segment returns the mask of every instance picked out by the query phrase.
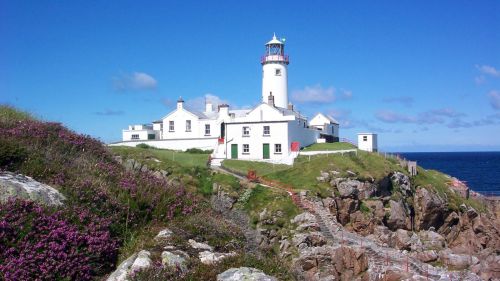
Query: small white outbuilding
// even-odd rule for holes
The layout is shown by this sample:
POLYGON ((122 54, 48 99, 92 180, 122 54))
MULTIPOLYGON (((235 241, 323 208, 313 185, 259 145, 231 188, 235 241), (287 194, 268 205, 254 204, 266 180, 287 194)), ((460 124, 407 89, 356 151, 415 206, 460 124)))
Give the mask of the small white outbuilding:
POLYGON ((358 149, 371 152, 377 152, 378 150, 377 138, 377 134, 373 133, 358 133, 358 149))

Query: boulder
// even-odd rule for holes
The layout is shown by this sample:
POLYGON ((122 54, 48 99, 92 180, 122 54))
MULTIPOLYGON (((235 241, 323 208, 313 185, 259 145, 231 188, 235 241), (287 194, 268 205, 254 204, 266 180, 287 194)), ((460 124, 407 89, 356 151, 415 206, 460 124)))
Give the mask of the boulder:
POLYGON ((412 194, 410 178, 406 175, 400 172, 393 172, 390 178, 394 189, 394 188, 398 188, 405 197, 411 196, 412 194))
POLYGON ((447 249, 440 252, 439 256, 444 265, 445 265, 452 269, 457 270, 463 270, 468 268, 479 263, 478 257, 462 254, 455 254, 450 251, 452 250, 447 249))
POLYGON ((446 241, 444 237, 437 233, 433 231, 420 231, 418 234, 419 238, 422 243, 424 250, 436 250, 438 251, 443 249, 446 245, 446 241))
POLYGON ((292 241, 294 246, 300 249, 306 247, 313 247, 325 245, 327 242, 325 238, 322 233, 318 232, 310 232, 308 233, 297 233, 293 236, 292 241))
POLYGON ((365 182, 361 182, 361 183, 358 187, 358 198, 361 199, 367 199, 376 196, 378 191, 378 185, 375 183, 365 182))
POLYGON ((434 226, 437 230, 444 223, 444 219, 447 215, 447 208, 448 208, 446 200, 442 199, 438 194, 432 192, 425 188, 418 188, 414 197, 415 215, 415 226, 417 230, 426 230, 434 226))
POLYGON ((242 280, 249 281, 277 281, 277 279, 273 277, 266 274, 260 270, 254 268, 244 267, 238 268, 231 268, 217 275, 217 281, 244 281, 242 280))
POLYGON ((225 253, 212 252, 208 251, 204 251, 199 253, 199 258, 201 262, 201 263, 209 265, 212 264, 216 263, 223 259, 229 257, 234 256, 237 254, 235 252, 225 253))
POLYGON ((308 212, 304 212, 294 217, 291 221, 291 223, 295 224, 310 223, 316 223, 316 218, 313 214, 308 212))
POLYGON ((361 212, 362 211, 357 211, 351 214, 350 213, 350 217, 351 229, 357 233, 362 235, 365 236, 370 234, 373 233, 373 229, 376 224, 374 220, 370 214, 366 214, 361 212))
POLYGON ((416 258, 422 262, 429 263, 427 262, 432 262, 436 261, 439 257, 436 251, 432 250, 425 250, 427 251, 419 252, 416 254, 416 258))
POLYGON ((336 198, 335 200, 337 209, 333 210, 332 214, 336 216, 338 221, 343 225, 345 225, 350 222, 350 214, 355 212, 355 211, 359 210, 360 204, 359 200, 350 198, 346 198, 342 199, 340 198, 336 198))
POLYGON ((31 200, 49 206, 59 206, 63 204, 66 198, 54 188, 48 185, 39 182, 29 177, 19 174, 8 172, 0 172, 0 203, 5 202, 10 198, 18 198, 31 200))
POLYGON ((390 203, 390 213, 388 218, 387 219, 386 224, 388 228, 394 231, 398 229, 407 229, 407 215, 404 207, 401 201, 398 201, 390 200, 389 205, 390 203))
POLYGON ((150 252, 145 250, 141 250, 137 255, 137 256, 130 268, 131 273, 132 272, 137 272, 150 267, 152 263, 150 256, 151 254, 150 252))
POLYGON ((187 267, 186 263, 187 263, 186 257, 188 257, 187 254, 181 251, 172 252, 168 251, 163 251, 161 255, 162 264, 170 267, 174 267, 178 269, 182 272, 186 272, 187 271, 187 267))
POLYGON ((204 250, 213 251, 213 248, 209 245, 204 243, 196 242, 195 240, 191 239, 189 239, 188 242, 192 248, 200 250, 204 250))
POLYGON ((313 281, 326 280, 360 280, 363 274, 368 268, 368 259, 363 249, 335 246, 323 246, 321 247, 310 247, 299 251, 299 257, 293 260, 294 268, 296 274, 300 280, 309 280, 313 281))
POLYGON ((385 214, 384 208, 383 204, 381 200, 367 200, 363 201, 365 205, 371 209, 372 211, 373 216, 377 223, 378 224, 379 224, 383 221, 385 214))
POLYGON ((357 180, 347 180, 340 182, 337 186, 337 188, 341 197, 344 198, 350 197, 353 198, 357 198, 358 192, 359 192, 358 187, 362 184, 357 180))
POLYGON ((391 246, 397 249, 402 250, 410 250, 411 244, 411 238, 408 231, 402 229, 398 229, 393 233, 391 241, 391 246))
POLYGON ((162 230, 156 235, 155 240, 165 240, 170 238, 173 234, 173 233, 170 229, 166 228, 162 230))

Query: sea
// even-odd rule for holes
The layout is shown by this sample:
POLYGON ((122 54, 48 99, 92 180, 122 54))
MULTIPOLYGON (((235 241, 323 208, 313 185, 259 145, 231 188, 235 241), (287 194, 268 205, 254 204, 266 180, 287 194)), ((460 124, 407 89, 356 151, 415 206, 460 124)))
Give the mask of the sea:
POLYGON ((408 160, 417 161, 418 165, 426 169, 431 169, 438 170, 457 178, 462 181, 465 181, 469 188, 477 192, 490 196, 500 196, 500 152, 414 152, 410 153, 396 153, 408 160))

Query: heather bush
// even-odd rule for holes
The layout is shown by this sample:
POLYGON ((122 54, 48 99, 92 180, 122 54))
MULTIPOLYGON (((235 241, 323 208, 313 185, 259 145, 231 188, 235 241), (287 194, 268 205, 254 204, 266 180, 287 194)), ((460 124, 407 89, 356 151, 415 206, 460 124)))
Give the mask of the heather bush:
POLYGON ((110 223, 109 219, 99 218, 83 208, 55 210, 49 209, 31 201, 21 200, 10 200, 5 204, 0 205, 0 279, 11 280, 55 280, 59 279, 78 280, 90 280, 93 276, 102 274, 107 271, 113 266, 117 255, 118 245, 117 241, 111 237, 108 227, 110 223))
POLYGON ((99 141, 88 136, 77 134, 57 123, 41 122, 21 113, 16 114, 12 109, 0 106, 0 169, 21 173, 53 186, 66 196, 65 207, 59 210, 49 210, 34 203, 22 202, 11 202, 0 206, 0 271, 3 275, 0 279, 19 280, 31 279, 34 273, 41 274, 40 280, 65 279, 87 279, 91 276, 104 274, 110 270, 116 261, 118 245, 127 240, 143 227, 160 222, 167 222, 180 215, 186 215, 196 210, 198 198, 181 185, 172 185, 170 180, 157 177, 149 172, 128 172, 115 160, 109 150, 99 141))

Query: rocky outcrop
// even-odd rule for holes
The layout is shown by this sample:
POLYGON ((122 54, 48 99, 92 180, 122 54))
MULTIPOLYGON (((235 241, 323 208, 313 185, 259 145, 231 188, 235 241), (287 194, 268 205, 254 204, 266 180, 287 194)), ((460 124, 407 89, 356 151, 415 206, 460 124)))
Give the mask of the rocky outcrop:
POLYGON ((273 281, 277 281, 277 279, 273 277, 266 274, 260 270, 254 268, 244 267, 238 268, 231 268, 217 275, 217 281, 273 281))
POLYGON ((173 251, 163 251, 161 254, 161 258, 162 264, 167 266, 176 268, 180 270, 182 272, 186 272, 187 268, 186 264, 189 257, 185 252, 179 250, 173 251))
POLYGON ((402 196, 408 197, 412 195, 413 194, 411 186, 410 178, 406 175, 400 172, 394 172, 390 177, 392 183, 393 189, 397 189, 404 195, 402 196))
POLYGON ((389 201, 390 207, 390 212, 386 222, 387 227, 392 230, 395 231, 398 229, 408 229, 408 223, 409 221, 407 216, 406 211, 401 201, 397 201, 391 200, 389 201))
POLYGON ((418 188, 414 197, 415 215, 415 226, 416 230, 426 230, 433 226, 436 230, 443 224, 448 212, 448 206, 447 201, 440 197, 437 193, 431 192, 426 188, 418 188))
POLYGON ((300 280, 361 280, 368 267, 368 260, 363 250, 354 248, 339 246, 324 246, 322 247, 311 247, 301 250, 298 257, 293 262, 296 273, 300 280))
POLYGON ((19 198, 31 200, 40 203, 51 206, 58 206, 63 204, 66 198, 54 188, 48 185, 39 182, 29 177, 22 175, 9 172, 0 172, 0 203, 5 202, 10 198, 19 198))

